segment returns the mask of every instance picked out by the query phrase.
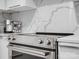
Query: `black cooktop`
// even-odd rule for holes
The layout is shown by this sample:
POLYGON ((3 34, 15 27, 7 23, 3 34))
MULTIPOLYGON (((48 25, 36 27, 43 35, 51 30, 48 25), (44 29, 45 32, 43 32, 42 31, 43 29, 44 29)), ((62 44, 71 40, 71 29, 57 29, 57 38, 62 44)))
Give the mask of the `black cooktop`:
POLYGON ((36 32, 37 36, 38 34, 41 35, 58 35, 61 36, 59 35, 64 36, 75 35, 72 33, 55 33, 43 32, 36 32))

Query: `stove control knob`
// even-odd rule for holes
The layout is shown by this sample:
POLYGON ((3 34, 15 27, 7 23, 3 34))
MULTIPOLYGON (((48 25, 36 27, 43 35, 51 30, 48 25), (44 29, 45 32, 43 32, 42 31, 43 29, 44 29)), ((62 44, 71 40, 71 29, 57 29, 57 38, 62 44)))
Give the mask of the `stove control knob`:
POLYGON ((51 43, 48 39, 47 41, 47 45, 51 45, 51 43))
POLYGON ((47 45, 51 45, 51 44, 50 40, 47 44, 47 45))
POLYGON ((11 40, 11 38, 8 38, 8 40, 11 40))
POLYGON ((41 40, 39 40, 39 44, 43 44, 43 41, 41 40))
POLYGON ((16 40, 16 38, 11 39, 14 40, 16 40))

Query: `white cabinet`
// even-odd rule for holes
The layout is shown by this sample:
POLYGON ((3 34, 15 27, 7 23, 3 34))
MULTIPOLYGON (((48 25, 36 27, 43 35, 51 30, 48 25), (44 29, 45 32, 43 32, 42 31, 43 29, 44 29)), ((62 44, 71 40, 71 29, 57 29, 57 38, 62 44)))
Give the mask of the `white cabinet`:
POLYGON ((4 38, 0 38, 0 59, 9 59, 8 56, 8 48, 7 45, 8 47, 8 42, 5 36, 4 38))
POLYGON ((28 10, 36 8, 35 3, 34 4, 33 0, 7 0, 7 4, 6 9, 7 10, 20 11, 24 10, 28 10))
POLYGON ((79 25, 79 1, 76 1, 74 2, 75 6, 76 14, 77 18, 77 22, 79 25))
POLYGON ((59 59, 79 59, 79 44, 66 43, 59 43, 59 59))
POLYGON ((0 10, 4 10, 5 8, 5 0, 0 0, 0 10))

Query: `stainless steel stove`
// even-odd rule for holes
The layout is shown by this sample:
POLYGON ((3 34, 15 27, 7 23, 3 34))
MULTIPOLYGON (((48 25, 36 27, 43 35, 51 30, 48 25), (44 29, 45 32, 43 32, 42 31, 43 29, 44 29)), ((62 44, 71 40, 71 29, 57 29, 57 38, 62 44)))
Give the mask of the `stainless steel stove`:
POLYGON ((57 50, 58 52, 57 45, 58 47, 57 43, 58 45, 57 38, 63 37, 60 35, 61 36, 55 35, 45 35, 31 34, 19 34, 17 35, 12 35, 8 38, 9 42, 10 42, 8 47, 9 49, 9 59, 58 59, 58 55, 57 50))

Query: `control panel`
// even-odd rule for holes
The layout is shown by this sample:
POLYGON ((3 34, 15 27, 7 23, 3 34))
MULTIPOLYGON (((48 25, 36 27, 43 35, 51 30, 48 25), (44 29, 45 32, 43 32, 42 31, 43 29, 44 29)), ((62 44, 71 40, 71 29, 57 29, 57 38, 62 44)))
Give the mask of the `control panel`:
POLYGON ((34 46, 46 48, 52 48, 50 49, 55 48, 55 44, 56 38, 47 36, 22 36, 16 35, 18 36, 12 36, 8 38, 9 42, 14 43, 16 43, 21 44, 34 46))

